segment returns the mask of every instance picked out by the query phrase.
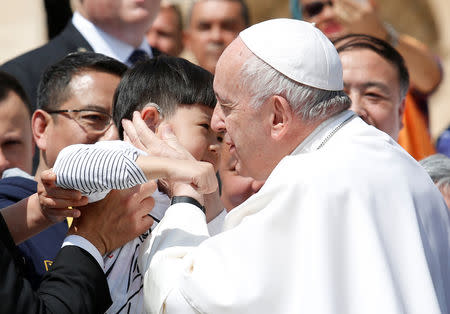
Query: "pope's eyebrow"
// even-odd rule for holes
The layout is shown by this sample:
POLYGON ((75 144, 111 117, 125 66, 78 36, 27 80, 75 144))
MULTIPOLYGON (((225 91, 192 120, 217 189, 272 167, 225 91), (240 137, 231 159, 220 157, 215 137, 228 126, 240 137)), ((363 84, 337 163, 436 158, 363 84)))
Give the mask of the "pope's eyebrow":
POLYGON ((221 98, 217 93, 215 93, 216 97, 217 100, 220 105, 233 105, 234 103, 230 100, 221 98))
POLYGON ((223 103, 223 99, 216 93, 215 92, 215 96, 218 102, 223 103))

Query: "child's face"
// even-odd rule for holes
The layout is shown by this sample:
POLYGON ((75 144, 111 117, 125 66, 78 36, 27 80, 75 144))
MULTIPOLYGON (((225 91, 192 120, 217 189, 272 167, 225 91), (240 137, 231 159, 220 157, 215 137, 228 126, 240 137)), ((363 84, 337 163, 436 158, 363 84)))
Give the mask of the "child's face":
POLYGON ((180 106, 172 117, 166 121, 170 125, 178 140, 197 160, 209 162, 214 166, 215 171, 217 171, 219 161, 223 134, 219 134, 213 131, 210 126, 213 109, 204 105, 196 104, 192 105, 180 106))

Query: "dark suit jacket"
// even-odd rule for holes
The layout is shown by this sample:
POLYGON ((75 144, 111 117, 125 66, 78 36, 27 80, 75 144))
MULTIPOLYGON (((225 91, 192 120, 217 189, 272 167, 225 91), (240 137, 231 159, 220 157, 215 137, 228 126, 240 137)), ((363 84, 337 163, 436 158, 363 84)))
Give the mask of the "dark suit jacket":
POLYGON ((38 291, 34 292, 30 284, 19 273, 13 257, 15 246, 10 234, 1 214, 0 216, 0 313, 104 313, 112 303, 106 278, 103 271, 93 257, 81 248, 73 246, 68 246, 61 249, 51 269, 46 275, 38 291))
POLYGON ((63 31, 57 36, 46 44, 40 47, 15 58, 7 62, 0 67, 1 70, 9 73, 19 80, 28 96, 34 110, 36 108, 37 88, 41 76, 47 67, 62 59, 68 54, 72 52, 83 51, 92 51, 92 48, 71 22, 69 22, 63 31))

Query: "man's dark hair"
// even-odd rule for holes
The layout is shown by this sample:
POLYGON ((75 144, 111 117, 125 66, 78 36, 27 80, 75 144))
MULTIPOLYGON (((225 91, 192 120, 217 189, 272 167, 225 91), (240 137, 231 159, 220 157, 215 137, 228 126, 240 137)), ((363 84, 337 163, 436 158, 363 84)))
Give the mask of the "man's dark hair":
POLYGON ((92 52, 78 52, 69 54, 65 58, 47 68, 41 77, 38 88, 37 105, 37 109, 48 110, 54 110, 58 109, 59 105, 68 99, 71 95, 70 83, 73 77, 81 73, 88 71, 93 71, 109 73, 121 77, 127 69, 127 66, 120 62, 104 55, 92 52))
POLYGON ((22 101, 25 105, 31 116, 32 113, 32 108, 28 98, 23 88, 17 79, 11 75, 5 72, 0 71, 0 101, 4 100, 8 97, 8 93, 11 91, 15 93, 22 101))
POLYGON ((402 56, 388 43, 380 39, 368 35, 358 34, 350 34, 336 39, 333 42, 339 54, 340 52, 351 50, 364 49, 368 49, 373 51, 395 66, 398 72, 400 87, 400 95, 402 99, 405 97, 409 87, 409 74, 402 56))
POLYGON ((132 119, 132 115, 134 111, 141 111, 148 103, 155 103, 160 107, 162 115, 167 118, 174 114, 179 105, 187 105, 200 104, 211 108, 215 108, 216 100, 213 88, 213 75, 206 70, 182 58, 167 56, 158 56, 158 57, 139 62, 125 73, 116 90, 113 101, 113 120, 119 130, 119 136, 123 140, 123 128, 121 122, 122 119, 132 119))
MULTIPOLYGON (((220 0, 223 1, 236 2, 240 4, 241 8, 241 16, 244 21, 246 27, 250 27, 250 18, 249 9, 247 4, 245 0, 220 0)), ((196 0, 198 1, 193 1, 192 5, 190 7, 187 21, 186 25, 188 28, 191 21, 192 12, 193 8, 194 7, 196 2, 203 1, 208 1, 206 0, 196 0)))

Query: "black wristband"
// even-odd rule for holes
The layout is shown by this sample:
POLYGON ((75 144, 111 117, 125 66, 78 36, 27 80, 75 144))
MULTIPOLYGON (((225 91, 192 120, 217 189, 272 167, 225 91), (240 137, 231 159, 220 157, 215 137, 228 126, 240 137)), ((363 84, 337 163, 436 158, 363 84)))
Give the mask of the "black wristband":
POLYGON ((196 206, 202 210, 202 212, 206 214, 206 208, 200 204, 197 200, 191 197, 187 196, 173 196, 171 200, 171 205, 178 203, 188 203, 196 206))

